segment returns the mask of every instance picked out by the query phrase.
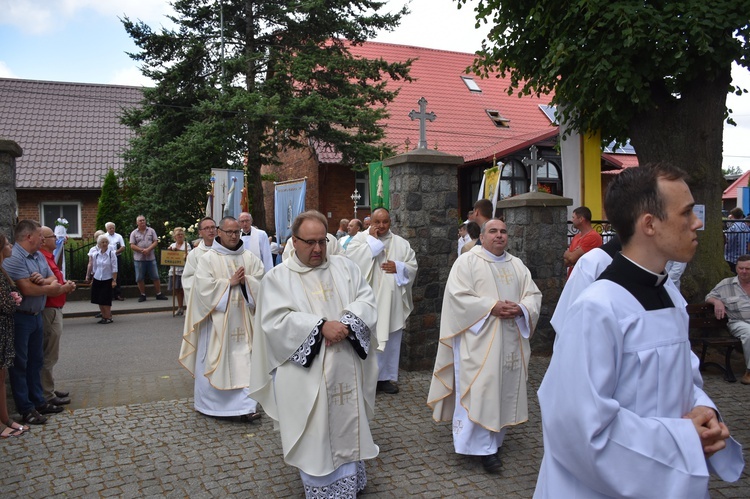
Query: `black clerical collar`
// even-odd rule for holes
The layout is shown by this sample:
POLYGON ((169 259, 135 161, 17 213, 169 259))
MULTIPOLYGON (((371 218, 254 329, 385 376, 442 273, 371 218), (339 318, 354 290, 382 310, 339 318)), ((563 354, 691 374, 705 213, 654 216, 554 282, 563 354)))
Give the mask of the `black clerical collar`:
POLYGON ((246 232, 248 233, 243 232, 242 231, 241 236, 245 237, 243 236, 250 236, 251 234, 251 232, 246 232))
POLYGON ((609 280, 621 286, 634 296, 646 310, 656 310, 673 307, 674 304, 664 286, 667 277, 667 273, 657 274, 651 272, 622 255, 622 253, 618 253, 613 259, 612 263, 599 276, 598 280, 609 280))

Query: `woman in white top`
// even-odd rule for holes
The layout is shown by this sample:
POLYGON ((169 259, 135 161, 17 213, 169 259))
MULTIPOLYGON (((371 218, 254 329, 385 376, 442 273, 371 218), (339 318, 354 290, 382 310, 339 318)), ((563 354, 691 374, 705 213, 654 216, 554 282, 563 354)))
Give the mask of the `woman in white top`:
MULTIPOLYGON (((178 308, 176 315, 181 316, 184 314, 184 292, 181 279, 184 267, 171 266, 169 271, 168 290, 173 291, 173 295, 177 298, 178 308)), ((185 229, 181 227, 176 227, 173 231, 173 238, 175 242, 169 246, 169 250, 185 251, 186 253, 190 251, 190 246, 185 240, 185 229)))
POLYGON ((113 290, 117 283, 117 274, 118 270, 116 254, 109 247, 109 238, 105 235, 100 235, 97 239, 97 243, 96 250, 90 255, 88 280, 93 280, 91 287, 91 303, 98 304, 101 312, 101 320, 97 323, 104 324, 109 324, 113 322, 111 310, 113 290))

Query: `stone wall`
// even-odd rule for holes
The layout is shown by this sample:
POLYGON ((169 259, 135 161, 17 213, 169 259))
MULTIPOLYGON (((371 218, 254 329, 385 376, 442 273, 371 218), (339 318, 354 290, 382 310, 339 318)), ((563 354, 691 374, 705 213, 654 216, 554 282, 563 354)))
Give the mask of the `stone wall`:
POLYGON ((444 291, 456 248, 458 212, 457 201, 457 166, 463 163, 463 158, 432 150, 422 149, 384 160, 384 165, 390 167, 391 215, 393 232, 405 238, 416 252, 419 270, 413 288, 414 309, 405 327, 400 364, 402 368, 410 370, 433 369, 439 336, 440 315, 444 291))
POLYGON ((21 148, 16 142, 4 139, 0 139, 0 231, 12 241, 12 234, 16 219, 17 204, 15 187, 16 185, 16 158, 21 157, 23 153, 21 148))
POLYGON ((535 282, 542 292, 543 297, 540 317, 534 334, 531 339, 531 350, 540 353, 551 353, 554 339, 554 332, 549 322, 565 282, 566 270, 563 263, 562 256, 567 247, 567 207, 573 203, 571 199, 544 193, 531 192, 498 202, 497 207, 501 212, 509 231, 508 252, 522 260, 529 269, 535 282))

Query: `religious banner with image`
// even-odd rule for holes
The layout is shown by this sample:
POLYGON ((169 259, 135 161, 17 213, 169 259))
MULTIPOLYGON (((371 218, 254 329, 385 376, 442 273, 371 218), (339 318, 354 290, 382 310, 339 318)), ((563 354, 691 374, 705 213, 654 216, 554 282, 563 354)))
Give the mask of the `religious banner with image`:
POLYGON ((499 165, 496 164, 492 167, 484 171, 482 180, 478 194, 477 200, 483 199, 487 199, 491 201, 493 206, 493 213, 498 200, 499 188, 501 177, 501 170, 504 164, 500 163, 499 165))
POLYGON ((292 224, 295 218, 305 210, 306 178, 282 182, 275 183, 275 211, 274 209, 276 235, 278 244, 284 244, 292 235, 292 224))
POLYGON ((383 207, 390 210, 390 195, 389 188, 390 168, 383 165, 382 161, 369 163, 370 202, 371 210, 383 207))

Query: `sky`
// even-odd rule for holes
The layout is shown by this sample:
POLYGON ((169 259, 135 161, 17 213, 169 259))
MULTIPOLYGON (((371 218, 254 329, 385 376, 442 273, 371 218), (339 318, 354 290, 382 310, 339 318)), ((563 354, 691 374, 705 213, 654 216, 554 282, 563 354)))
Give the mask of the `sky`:
MULTIPOLYGON (((136 48, 119 19, 124 17, 145 22, 154 29, 169 22, 164 16, 172 12, 168 0, 0 0, 0 11, 4 14, 0 21, 0 77, 41 80, 146 86, 152 83, 142 76, 135 62, 128 57, 127 52, 135 52, 136 48)), ((410 12, 395 31, 380 34, 375 41, 473 53, 479 48, 486 32, 476 29, 473 8, 478 2, 471 0, 460 10, 455 0, 410 0, 410 12)), ((738 166, 744 170, 750 170, 750 95, 739 97, 730 94, 727 103, 738 126, 725 125, 724 134, 724 166, 738 166)), ((750 71, 734 66, 732 75, 736 83, 750 90, 750 71)), ((388 0, 387 10, 396 11, 409 0, 388 0)))

